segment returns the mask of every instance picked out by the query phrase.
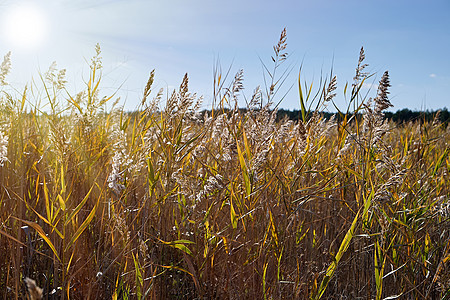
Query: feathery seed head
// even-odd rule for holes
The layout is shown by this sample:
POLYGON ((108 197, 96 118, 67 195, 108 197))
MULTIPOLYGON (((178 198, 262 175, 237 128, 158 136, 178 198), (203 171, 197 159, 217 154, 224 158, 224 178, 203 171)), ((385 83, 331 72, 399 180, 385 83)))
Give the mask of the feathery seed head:
POLYGON ((260 88, 260 86, 257 86, 256 89, 255 89, 250 102, 248 105, 249 109, 259 108, 261 104, 262 94, 260 88))
POLYGON ((11 68, 11 51, 9 51, 4 57, 4 59, 0 67, 0 84, 1 86, 5 86, 8 85, 8 82, 6 82, 6 77, 9 73, 11 68))
MULTIPOLYGON (((280 38, 277 44, 273 47, 274 49, 275 54, 278 58, 280 62, 286 59, 288 54, 286 52, 282 53, 286 48, 287 46, 287 41, 286 43, 287 37, 286 28, 284 28, 281 33, 280 38)), ((273 56, 272 59, 275 63, 276 60, 273 56)))
POLYGON ((332 100, 336 95, 337 94, 333 92, 336 90, 337 86, 337 78, 335 75, 331 80, 328 86, 325 96, 324 100, 327 102, 332 100))
POLYGON ((66 73, 66 69, 57 70, 57 64, 55 60, 50 66, 48 70, 45 74, 45 78, 47 82, 53 85, 58 90, 60 90, 64 88, 67 82, 65 78, 66 73))
POLYGON ((145 87, 144 90, 143 98, 141 102, 142 106, 146 101, 147 97, 150 95, 151 91, 151 87, 153 83, 154 80, 155 70, 153 69, 150 74, 149 78, 145 87))
POLYGON ((379 83, 377 97, 374 99, 375 103, 375 111, 376 113, 380 113, 384 110, 388 108, 393 106, 388 99, 388 95, 389 93, 388 88, 391 86, 389 80, 389 76, 388 71, 385 71, 379 83))
POLYGON ((4 134, 0 130, 0 167, 3 167, 5 161, 8 161, 7 155, 8 151, 8 136, 4 134))
POLYGON ((236 74, 234 78, 232 90, 232 93, 235 98, 240 91, 244 89, 243 80, 244 73, 243 69, 240 69, 236 74))
POLYGON ((441 110, 438 110, 435 115, 433 119, 432 126, 435 127, 439 125, 440 125, 441 121, 440 123, 440 116, 441 110))
POLYGON ((188 93, 188 86, 189 80, 188 75, 186 72, 183 78, 182 82, 179 88, 179 93, 182 98, 188 93))
POLYGON ((358 61, 358 64, 356 69, 356 73, 353 79, 354 79, 354 81, 353 86, 354 86, 358 85, 359 81, 363 78, 369 74, 365 72, 363 72, 364 70, 368 65, 369 64, 363 64, 364 58, 365 60, 365 54, 364 49, 365 48, 361 47, 360 53, 358 61))
POLYGON ((94 56, 91 60, 91 64, 90 68, 93 70, 96 69, 98 70, 102 68, 102 61, 101 63, 102 57, 100 56, 101 52, 100 44, 98 42, 95 47, 96 54, 94 56))

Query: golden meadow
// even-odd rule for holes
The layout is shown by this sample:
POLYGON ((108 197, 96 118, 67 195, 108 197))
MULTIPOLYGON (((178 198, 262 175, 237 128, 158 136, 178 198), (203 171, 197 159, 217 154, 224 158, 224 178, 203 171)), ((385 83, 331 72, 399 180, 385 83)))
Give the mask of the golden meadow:
POLYGON ((300 73, 298 84, 300 121, 276 120, 276 108, 283 96, 280 89, 288 75, 286 30, 282 31, 269 64, 265 65, 265 86, 256 89, 243 111, 238 105, 243 90, 243 71, 233 77, 216 70, 214 77, 214 106, 209 112, 201 112, 201 98, 188 90, 188 76, 183 77, 180 87, 170 94, 151 89, 155 73, 151 74, 136 112, 126 113, 113 96, 103 96, 101 88, 101 51, 98 45, 90 64, 90 74, 84 90, 74 96, 66 90, 65 72, 54 65, 35 82, 20 90, 9 89, 6 80, 10 67, 9 53, 5 56, 1 69, 0 154, 0 298, 6 299, 203 299, 450 299, 450 280, 449 127, 438 120, 398 124, 384 120, 383 111, 392 106, 388 97, 390 83, 387 71, 378 79, 378 89, 370 93, 362 92, 363 83, 377 75, 366 73, 365 54, 361 48, 354 79, 343 85, 348 108, 337 108, 333 101, 338 81, 333 73, 314 84, 305 82, 300 73), (339 112, 337 118, 326 119, 319 113, 328 107, 339 112))

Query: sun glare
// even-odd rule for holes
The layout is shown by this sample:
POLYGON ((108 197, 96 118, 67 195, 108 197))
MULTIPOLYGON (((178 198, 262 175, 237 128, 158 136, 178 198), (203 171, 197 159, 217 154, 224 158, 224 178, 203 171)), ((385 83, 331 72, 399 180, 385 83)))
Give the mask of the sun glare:
POLYGON ((23 49, 27 50, 34 49, 40 45, 44 40, 47 30, 47 22, 44 14, 38 7, 31 3, 26 3, 13 7, 8 11, 6 11, 3 18, 2 27, 3 36, 6 38, 7 42, 11 47, 23 49))

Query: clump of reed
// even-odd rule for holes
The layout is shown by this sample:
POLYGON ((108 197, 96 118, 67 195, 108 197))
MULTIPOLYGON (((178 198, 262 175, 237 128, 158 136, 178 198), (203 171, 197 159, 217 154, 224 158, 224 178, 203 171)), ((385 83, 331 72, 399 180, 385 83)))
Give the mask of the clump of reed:
POLYGON ((389 77, 387 72, 382 75, 377 92, 372 99, 360 91, 363 85, 373 74, 365 73, 365 52, 361 49, 353 83, 345 88, 348 107, 340 110, 333 102, 338 79, 334 74, 322 79, 318 86, 298 80, 301 115, 299 122, 287 120, 276 121, 277 101, 283 98, 280 86, 288 77, 287 35, 284 29, 272 55, 273 66, 265 65, 265 86, 256 88, 244 112, 238 105, 244 85, 244 74, 242 70, 229 80, 217 70, 214 77, 214 108, 201 114, 201 98, 190 92, 188 75, 184 76, 181 85, 163 101, 164 91, 152 91, 155 72, 151 72, 139 106, 134 113, 126 113, 113 96, 101 97, 101 49, 96 47, 85 90, 73 95, 66 90, 65 72, 52 65, 48 72, 21 92, 7 90, 6 79, 10 65, 9 53, 1 66, 0 81, 3 87, 0 114, 0 250, 0 293, 3 298, 19 299, 25 295, 31 278, 43 289, 44 299, 242 299, 305 299, 372 298, 432 299, 448 297, 450 292, 449 175, 449 129, 439 122, 398 124, 384 121, 383 113, 391 104, 388 97, 389 77), (339 111, 339 119, 325 120, 320 113, 329 104, 339 111), (113 102, 111 109, 105 103, 113 102))

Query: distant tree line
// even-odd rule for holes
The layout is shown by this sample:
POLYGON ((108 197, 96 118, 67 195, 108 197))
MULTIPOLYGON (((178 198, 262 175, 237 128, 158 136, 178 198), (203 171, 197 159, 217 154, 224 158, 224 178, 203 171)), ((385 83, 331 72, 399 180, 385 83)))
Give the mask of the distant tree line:
MULTIPOLYGON (((450 121, 450 113, 447 108, 439 109, 441 110, 432 111, 428 110, 424 111, 413 111, 409 109, 405 108, 405 109, 398 110, 395 112, 385 112, 385 118, 393 121, 400 124, 403 123, 419 121, 420 122, 431 122, 435 120, 437 115, 437 120, 447 126, 450 121)), ((287 118, 293 121, 297 121, 301 119, 302 115, 300 110, 294 110, 278 109, 277 114, 277 121, 287 118)), ((330 119, 333 115, 336 119, 340 121, 341 117, 338 113, 324 112, 319 113, 326 119, 330 119)), ((200 112, 201 117, 206 113, 211 114, 211 110, 204 110, 200 112)), ((238 110, 242 113, 248 112, 246 108, 241 108, 238 110)), ((127 112, 132 115, 137 116, 140 114, 136 111, 134 112, 127 112)), ((231 113, 231 110, 227 109, 223 109, 224 112, 231 113)), ((358 113, 358 118, 362 117, 362 114, 358 113)), ((308 115, 309 117, 313 114, 309 111, 308 115)))
MULTIPOLYGON (((425 110, 427 111, 414 111, 404 108, 406 109, 398 110, 395 112, 385 112, 385 118, 389 119, 397 123, 402 123, 411 121, 432 122, 438 113, 437 119, 442 123, 448 124, 450 120, 450 114, 447 108, 435 111, 425 110)), ((301 110, 291 110, 279 109, 277 113, 277 119, 280 120, 286 118, 295 121, 301 119, 301 110)), ((331 118, 334 114, 339 120, 339 113, 322 112, 321 114, 327 119, 331 118)))

